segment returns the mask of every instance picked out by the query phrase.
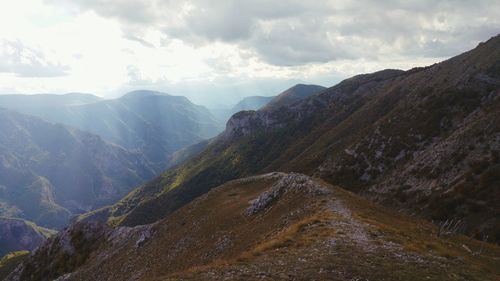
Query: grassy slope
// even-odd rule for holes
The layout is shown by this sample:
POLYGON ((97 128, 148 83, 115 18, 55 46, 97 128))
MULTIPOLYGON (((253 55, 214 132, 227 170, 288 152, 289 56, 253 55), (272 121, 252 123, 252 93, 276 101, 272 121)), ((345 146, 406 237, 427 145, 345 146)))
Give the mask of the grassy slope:
POLYGON ((229 182, 196 199, 152 226, 152 236, 138 247, 135 234, 122 234, 128 237, 123 244, 106 242, 88 256, 88 260, 71 276, 73 280, 138 280, 219 280, 223 278, 249 280, 266 278, 274 280, 309 279, 349 280, 353 279, 384 280, 497 280, 500 275, 498 264, 500 256, 500 247, 484 243, 459 235, 438 238, 436 228, 433 224, 394 212, 320 180, 314 181, 328 192, 312 193, 302 188, 282 194, 269 205, 252 215, 244 214, 252 201, 271 188, 278 179, 267 176, 250 178, 229 182))
POLYGON ((200 266, 190 268, 182 272, 168 275, 157 280, 193 279, 197 280, 225 278, 257 279, 265 277, 275 280, 307 279, 350 280, 354 279, 369 280, 495 280, 500 277, 500 271, 497 265, 500 260, 500 248, 473 240, 463 236, 457 236, 438 238, 436 227, 430 223, 401 215, 359 197, 342 189, 329 186, 334 192, 336 199, 332 202, 340 202, 344 207, 337 206, 328 199, 323 199, 322 203, 327 207, 292 224, 261 242, 234 259, 220 260, 200 266))
POLYGON ((4 256, 0 261, 0 280, 2 280, 19 265, 22 261, 26 259, 29 254, 29 251, 18 251, 16 252, 12 252, 4 256))

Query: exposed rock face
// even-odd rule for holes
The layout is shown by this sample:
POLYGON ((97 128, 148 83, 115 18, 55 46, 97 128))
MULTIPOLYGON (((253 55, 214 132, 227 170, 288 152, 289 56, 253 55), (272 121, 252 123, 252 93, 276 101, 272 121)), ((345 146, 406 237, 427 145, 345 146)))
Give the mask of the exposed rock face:
POLYGON ((32 251, 42 244, 52 232, 38 227, 35 225, 19 219, 1 218, 0 216, 0 257, 1 257, 9 252, 23 250, 32 251))
POLYGON ((360 98, 366 96, 379 90, 399 76, 401 76, 404 72, 400 70, 384 70, 368 75, 360 75, 345 80, 338 85, 318 94, 314 96, 296 100, 296 102, 288 103, 284 106, 273 106, 264 110, 239 112, 233 115, 226 124, 226 129, 221 135, 223 140, 227 141, 231 141, 258 131, 265 131, 282 128, 292 123, 299 123, 304 120, 313 116, 322 115, 328 115, 330 107, 333 105, 338 106, 347 103, 356 98, 360 98))
POLYGON ((266 112, 256 111, 240 111, 232 116, 228 121, 226 125, 226 129, 222 135, 226 141, 230 141, 236 138, 245 136, 252 132, 269 128, 271 126, 278 126, 278 120, 266 112))
POLYGON ((232 114, 231 115, 238 112, 246 110, 257 110, 269 103, 274 97, 274 96, 269 97, 261 96, 248 96, 250 97, 246 97, 236 104, 231 110, 232 114))
POLYGON ((253 215, 263 210, 284 195, 291 192, 301 192, 307 196, 315 196, 328 194, 329 190, 320 185, 309 177, 305 175, 293 173, 288 174, 280 173, 274 173, 269 176, 274 177, 278 176, 279 179, 276 181, 270 189, 262 193, 256 198, 252 200, 250 206, 245 210, 245 214, 249 216, 253 215))
POLYGON ((95 221, 87 221, 83 222, 78 222, 61 231, 56 235, 50 238, 27 259, 20 268, 10 274, 6 280, 48 280, 45 278, 57 278, 57 280, 72 280, 72 272, 87 262, 91 256, 95 259, 105 260, 117 250, 130 244, 134 244, 136 248, 140 247, 152 237, 152 226, 124 227, 112 228, 103 223, 95 221), (99 252, 98 256, 94 255, 99 252))

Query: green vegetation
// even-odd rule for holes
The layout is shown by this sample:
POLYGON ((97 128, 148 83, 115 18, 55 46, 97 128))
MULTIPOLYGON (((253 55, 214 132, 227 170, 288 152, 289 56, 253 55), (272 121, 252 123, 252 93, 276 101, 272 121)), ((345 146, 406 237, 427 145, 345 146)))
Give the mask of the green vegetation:
POLYGON ((69 233, 70 239, 71 251, 68 251, 59 244, 60 237, 56 237, 50 244, 44 245, 44 249, 36 251, 31 259, 35 262, 31 263, 28 263, 23 269, 20 275, 21 280, 28 280, 39 281, 50 279, 54 279, 67 273, 75 271, 79 266, 85 263, 93 251, 99 248, 100 244, 102 243, 95 234, 87 235, 81 229, 77 228, 69 233))
POLYGON ((12 252, 5 255, 0 261, 0 280, 2 280, 11 272, 22 262, 26 259, 30 252, 28 251, 15 251, 17 252, 12 252))

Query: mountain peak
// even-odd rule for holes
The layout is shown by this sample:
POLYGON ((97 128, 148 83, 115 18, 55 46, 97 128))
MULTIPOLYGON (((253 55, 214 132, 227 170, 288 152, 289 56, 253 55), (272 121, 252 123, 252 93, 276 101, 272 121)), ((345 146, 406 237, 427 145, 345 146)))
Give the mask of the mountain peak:
POLYGON ((127 93, 120 98, 140 98, 152 96, 171 96, 168 94, 163 92, 148 90, 136 90, 127 93))
POLYGON ((266 105, 264 109, 268 110, 269 109, 276 108, 291 104, 297 101, 311 96, 320 92, 326 88, 322 86, 310 84, 297 84, 292 87, 286 90, 277 96, 266 105))

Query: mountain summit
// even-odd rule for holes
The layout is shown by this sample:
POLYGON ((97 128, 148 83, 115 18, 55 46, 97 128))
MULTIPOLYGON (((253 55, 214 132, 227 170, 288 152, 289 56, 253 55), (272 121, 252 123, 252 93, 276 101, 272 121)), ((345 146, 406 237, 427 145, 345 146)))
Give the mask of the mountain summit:
POLYGON ((284 106, 289 105, 297 101, 304 99, 320 92, 326 88, 322 86, 314 85, 298 84, 286 90, 272 99, 265 107, 265 109, 275 109, 284 106))

